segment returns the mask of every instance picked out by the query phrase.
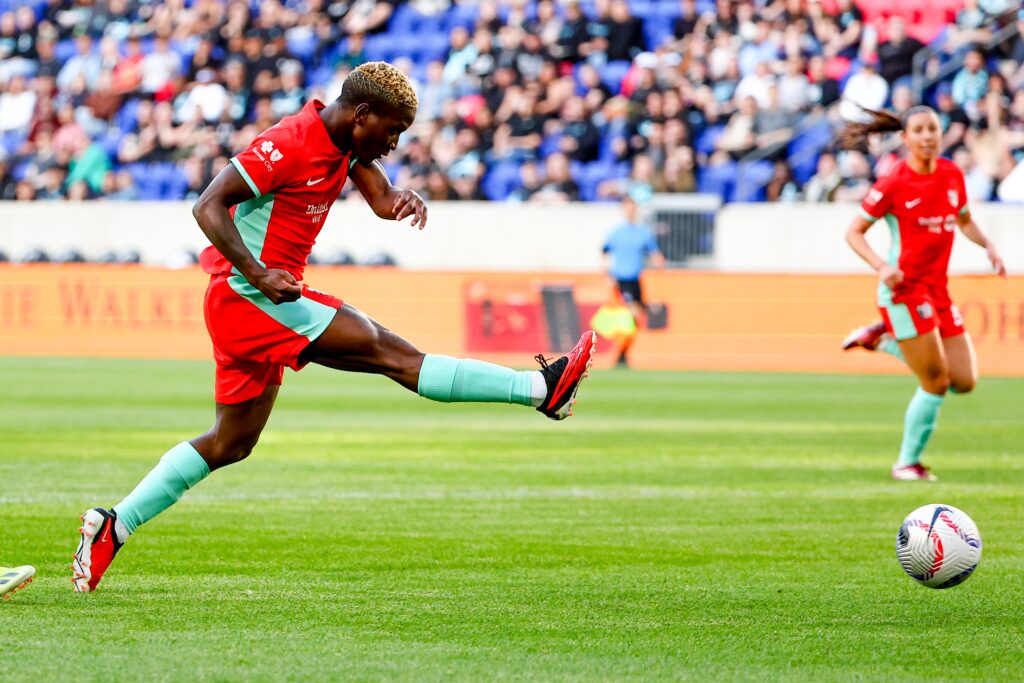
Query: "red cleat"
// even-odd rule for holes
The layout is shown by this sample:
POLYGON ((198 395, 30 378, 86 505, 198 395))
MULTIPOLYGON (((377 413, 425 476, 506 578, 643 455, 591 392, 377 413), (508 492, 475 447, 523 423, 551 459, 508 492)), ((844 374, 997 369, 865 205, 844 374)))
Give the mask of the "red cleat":
POLYGON ((73 558, 73 573, 72 581, 76 592, 90 592, 95 590, 104 573, 123 544, 118 539, 115 529, 116 513, 100 508, 94 508, 85 512, 81 518, 83 525, 79 528, 81 539, 77 550, 73 558))
POLYGON ((547 384, 547 394, 543 402, 536 409, 553 420, 562 420, 572 415, 572 409, 579 386, 583 379, 587 377, 596 351, 596 333, 591 330, 584 332, 575 346, 569 353, 549 365, 541 354, 535 357, 542 367, 541 371, 547 384))
POLYGON ((905 481, 910 480, 937 481, 938 477, 930 472, 931 469, 918 463, 913 465, 901 466, 893 466, 891 473, 892 479, 905 481))
POLYGON ((844 341, 842 347, 844 351, 859 347, 872 351, 876 350, 887 334, 885 323, 880 321, 873 324, 861 327, 854 330, 850 333, 844 341))

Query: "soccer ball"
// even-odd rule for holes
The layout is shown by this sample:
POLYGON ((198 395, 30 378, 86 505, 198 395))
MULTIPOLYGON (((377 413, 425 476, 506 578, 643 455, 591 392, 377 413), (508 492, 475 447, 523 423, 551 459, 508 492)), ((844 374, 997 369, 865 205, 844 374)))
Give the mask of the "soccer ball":
POLYGON ((980 560, 982 548, 982 540, 975 524, 967 514, 951 505, 931 504, 917 508, 906 517, 898 531, 896 542, 896 555, 903 569, 909 576, 923 585, 931 588, 942 589, 958 585, 967 579, 976 568, 980 560))

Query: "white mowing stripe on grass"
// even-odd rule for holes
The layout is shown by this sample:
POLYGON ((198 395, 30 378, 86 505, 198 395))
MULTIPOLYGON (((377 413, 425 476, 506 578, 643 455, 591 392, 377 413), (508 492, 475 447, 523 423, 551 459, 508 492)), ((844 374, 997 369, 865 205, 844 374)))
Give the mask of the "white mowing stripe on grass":
MULTIPOLYGON (((327 490, 310 495, 309 491, 256 492, 190 493, 183 501, 214 503, 234 501, 276 501, 343 500, 371 501, 470 500, 490 501, 501 500, 614 500, 618 501, 641 500, 717 500, 734 498, 747 499, 823 498, 836 499, 858 499, 868 496, 904 496, 907 489, 885 482, 878 485, 855 487, 816 488, 809 490, 768 490, 703 487, 665 487, 649 486, 589 488, 585 487, 521 487, 510 489, 470 489, 424 488, 385 491, 327 490)), ((67 502, 68 492, 52 492, 0 497, 0 505, 7 504, 17 505, 67 502)))

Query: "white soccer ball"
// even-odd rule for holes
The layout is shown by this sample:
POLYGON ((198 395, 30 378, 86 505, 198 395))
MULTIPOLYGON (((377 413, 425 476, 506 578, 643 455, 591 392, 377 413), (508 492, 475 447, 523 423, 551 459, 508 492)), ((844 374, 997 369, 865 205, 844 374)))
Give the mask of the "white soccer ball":
POLYGON ((927 587, 941 589, 958 585, 967 579, 976 568, 980 560, 982 548, 982 540, 975 524, 967 514, 952 505, 931 504, 917 508, 906 517, 898 531, 896 543, 896 555, 904 571, 912 578, 927 587))

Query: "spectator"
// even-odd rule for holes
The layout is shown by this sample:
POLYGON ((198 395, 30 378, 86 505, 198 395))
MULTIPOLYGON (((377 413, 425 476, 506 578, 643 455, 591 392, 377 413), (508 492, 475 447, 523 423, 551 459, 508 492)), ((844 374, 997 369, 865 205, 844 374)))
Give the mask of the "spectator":
POLYGON ((967 52, 964 59, 964 65, 954 78, 952 85, 952 97, 955 102, 966 110, 969 115, 976 110, 977 103, 986 93, 990 76, 984 66, 984 56, 980 49, 974 48, 967 52))
POLYGON ((271 102, 271 110, 274 117, 278 119, 297 113, 305 103, 305 91, 302 86, 302 66, 298 61, 290 60, 284 62, 280 68, 280 87, 273 95, 271 102))
POLYGON ((901 16, 894 16, 889 19, 888 28, 889 39, 878 46, 878 57, 880 64, 880 75, 886 80, 890 87, 894 86, 898 80, 911 76, 914 55, 925 47, 922 43, 914 38, 907 35, 905 21, 901 16))
POLYGON ((542 201, 550 203, 562 203, 579 200, 579 187, 570 174, 570 167, 568 158, 564 154, 556 153, 549 156, 545 162, 546 181, 530 198, 531 201, 542 201))
POLYGON ((806 201, 819 203, 834 201, 834 193, 843 181, 834 155, 826 151, 818 157, 816 174, 810 178, 804 188, 804 197, 806 201))
POLYGON ((15 76, 9 82, 7 91, 0 93, 0 133, 11 131, 21 131, 28 132, 29 125, 32 120, 36 102, 36 93, 27 89, 25 77, 21 76, 15 76))
POLYGON ((757 103, 751 95, 742 99, 736 112, 731 116, 722 133, 716 143, 716 148, 728 153, 733 159, 738 159, 753 150, 756 143, 755 128, 758 110, 757 103))
POLYGON ((809 94, 810 84, 804 73, 804 60, 798 55, 789 57, 786 62, 786 73, 778 80, 778 93, 784 109, 790 112, 801 112, 810 106, 809 94))
POLYGON ((93 45, 92 38, 85 31, 77 30, 75 40, 76 54, 67 61, 61 69, 57 77, 57 85, 62 90, 67 90, 78 77, 84 77, 86 86, 92 85, 98 77, 101 70, 99 56, 93 53, 93 45))
POLYGON ((211 124, 219 121, 230 102, 230 96, 228 92, 221 84, 216 81, 217 76, 212 68, 203 68, 195 76, 196 83, 189 91, 184 101, 176 111, 176 120, 180 122, 201 120, 211 124))
POLYGON ((581 61, 580 47, 588 40, 587 25, 587 20, 580 9, 579 0, 568 0, 564 7, 565 18, 561 25, 557 39, 551 47, 551 53, 554 58, 575 64, 581 61))
POLYGON ((940 83, 936 92, 936 110, 943 130, 942 149, 943 153, 962 143, 965 134, 970 124, 970 119, 961 107, 959 107, 953 99, 950 85, 946 83, 940 83))
POLYGON ((820 56, 814 56, 808 61, 810 86, 808 92, 808 98, 811 106, 825 108, 829 107, 840 99, 840 88, 838 82, 827 75, 824 58, 820 56))
POLYGON ((972 153, 965 147, 960 147, 953 154, 953 160, 963 173, 967 197, 971 202, 986 202, 991 198, 994 188, 994 183, 992 178, 976 165, 972 153))
POLYGON ((598 156, 601 137, 597 128, 590 119, 586 117, 585 104, 580 97, 571 97, 564 105, 562 111, 559 150, 573 160, 586 163, 596 160, 598 156))
POLYGON ((607 55, 610 61, 621 61, 630 60, 645 49, 645 40, 641 21, 631 14, 628 2, 624 0, 611 0, 607 55))
POLYGON ((393 12, 394 5, 389 2, 374 0, 354 0, 341 22, 344 32, 350 35, 355 33, 372 34, 383 31, 393 12))
POLYGON ((791 202, 799 199, 800 193, 791 169, 785 160, 776 160, 773 166, 773 174, 765 188, 766 198, 768 202, 791 202))
POLYGON ((781 154, 784 158, 786 150, 785 146, 793 136, 793 118, 791 113, 783 109, 779 101, 779 92, 777 86, 773 85, 768 89, 769 105, 757 112, 754 125, 757 146, 765 153, 766 158, 779 159, 781 154))
POLYGON ((863 64, 860 71, 849 78, 843 91, 843 100, 840 104, 840 115, 847 120, 859 120, 863 115, 859 107, 876 110, 881 109, 885 104, 888 97, 889 87, 885 80, 877 73, 877 62, 873 59, 868 59, 863 64))
POLYGON ((177 54, 170 50, 169 41, 166 37, 157 37, 153 51, 144 57, 141 64, 142 77, 141 86, 142 93, 153 94, 165 87, 170 79, 181 72, 181 59, 177 54))
POLYGON ((530 200, 542 187, 543 181, 536 163, 532 161, 526 161, 520 167, 520 183, 519 187, 509 194, 508 199, 514 202, 525 202, 530 200))

